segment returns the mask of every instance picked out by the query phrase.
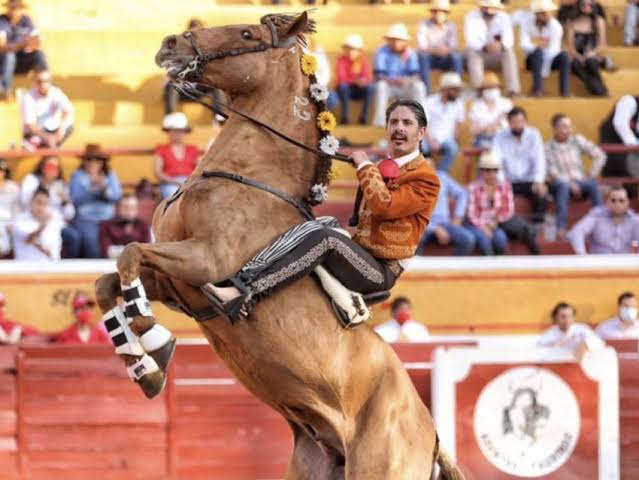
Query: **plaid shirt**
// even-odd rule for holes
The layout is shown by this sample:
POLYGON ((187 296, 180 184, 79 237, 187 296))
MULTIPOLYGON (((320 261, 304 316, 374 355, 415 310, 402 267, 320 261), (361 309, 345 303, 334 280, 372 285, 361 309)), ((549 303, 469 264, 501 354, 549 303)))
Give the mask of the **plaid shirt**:
POLYGON ((592 158, 592 164, 590 176, 596 178, 600 173, 606 161, 606 154, 598 146, 591 142, 581 135, 577 134, 572 136, 565 142, 559 142, 552 138, 546 145, 545 152, 548 169, 548 174, 550 179, 564 182, 577 181, 583 180, 585 176, 583 166, 582 155, 585 154, 592 158))
POLYGON ((472 224, 480 228, 487 225, 491 220, 495 220, 500 224, 510 219, 514 214, 514 200, 512 186, 508 181, 502 181, 497 184, 492 200, 489 196, 486 185, 483 180, 479 180, 470 184, 468 188, 469 192, 469 197, 468 218, 472 224))

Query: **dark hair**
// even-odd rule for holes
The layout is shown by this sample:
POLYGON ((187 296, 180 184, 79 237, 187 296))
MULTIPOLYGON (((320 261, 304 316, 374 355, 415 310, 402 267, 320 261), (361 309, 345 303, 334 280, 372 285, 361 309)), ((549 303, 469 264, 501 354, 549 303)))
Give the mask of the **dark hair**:
POLYGON ((411 306, 411 302, 408 298, 403 296, 399 296, 394 299, 391 305, 391 313, 395 313, 400 306, 404 304, 411 306))
POLYGON ((5 173, 5 180, 7 180, 11 179, 11 171, 9 167, 8 163, 4 158, 0 158, 0 170, 4 171, 5 173))
POLYGON ((553 128, 557 127, 557 124, 563 119, 568 117, 569 116, 564 113, 558 113, 554 115, 553 116, 551 120, 551 124, 553 128))
POLYGON ((34 192, 32 197, 32 201, 37 195, 43 195, 47 197, 48 198, 50 198, 50 195, 49 190, 42 186, 38 186, 36 190, 34 192))
POLYGON ((58 163, 59 173, 57 179, 59 180, 63 179, 63 175, 61 163, 58 156, 53 155, 42 156, 32 173, 39 177, 43 177, 44 170, 44 166, 47 161, 52 158, 58 159, 58 163))
POLYGON ((611 184, 609 187, 608 196, 613 192, 618 191, 622 191, 626 192, 626 195, 628 193, 624 185, 619 183, 614 183, 616 184, 611 184))
POLYGON ((569 308, 572 310, 574 316, 576 314, 576 310, 575 307, 563 301, 556 304, 551 313, 551 317, 554 323, 559 312, 564 309, 569 308))
POLYGON ((388 107, 385 114, 386 124, 388 123, 390 116, 395 109, 399 107, 406 107, 410 109, 414 114, 417 120, 419 127, 426 127, 428 123, 427 119, 426 114, 422 105, 418 102, 413 100, 405 99, 400 99, 392 102, 388 107))
POLYGON ((510 120, 514 117, 518 115, 523 115, 525 119, 527 119, 527 115, 525 110, 521 107, 515 106, 507 113, 507 119, 510 120))
POLYGON ((627 291, 628 292, 625 292, 620 295, 619 296, 617 300, 617 304, 619 307, 624 300, 632 298, 635 298, 635 294, 631 292, 627 291))

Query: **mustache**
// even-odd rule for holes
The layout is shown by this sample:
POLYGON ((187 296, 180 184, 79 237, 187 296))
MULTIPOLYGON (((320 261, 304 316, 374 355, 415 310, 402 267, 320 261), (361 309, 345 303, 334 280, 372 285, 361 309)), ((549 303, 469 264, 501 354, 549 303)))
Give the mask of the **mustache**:
POLYGON ((406 140, 407 138, 408 137, 404 134, 398 133, 394 133, 391 137, 392 140, 396 140, 397 139, 402 140, 406 140))

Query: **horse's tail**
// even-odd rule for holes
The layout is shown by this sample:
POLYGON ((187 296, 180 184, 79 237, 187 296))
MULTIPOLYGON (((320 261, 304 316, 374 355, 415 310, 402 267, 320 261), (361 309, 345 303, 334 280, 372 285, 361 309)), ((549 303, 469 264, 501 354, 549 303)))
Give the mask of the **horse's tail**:
POLYGON ((436 435, 435 454, 435 461, 439 467, 439 474, 436 480, 464 480, 465 478, 461 470, 457 467, 452 459, 443 451, 439 445, 439 439, 436 435))

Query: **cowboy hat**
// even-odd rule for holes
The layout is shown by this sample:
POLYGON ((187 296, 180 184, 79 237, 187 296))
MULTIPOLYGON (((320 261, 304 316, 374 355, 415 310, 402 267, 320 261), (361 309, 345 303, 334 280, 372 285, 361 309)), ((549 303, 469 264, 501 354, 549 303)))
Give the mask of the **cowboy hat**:
POLYGON ((185 114, 181 112, 174 112, 165 116, 162 123, 162 130, 165 131, 178 130, 188 132, 192 131, 188 124, 188 120, 185 114))
POLYGON ((501 162, 500 158, 493 154, 489 151, 485 151, 480 155, 478 163, 478 169, 492 169, 499 170, 501 167, 501 162))
POLYGON ((450 4, 449 0, 432 0, 432 1, 429 8, 430 11, 441 11, 450 12, 451 10, 450 4))
POLYGON ((559 9, 552 0, 532 0, 530 8, 533 13, 538 13, 555 11, 559 9))
POLYGON ((478 5, 480 7, 490 8, 497 9, 504 9, 504 7, 500 0, 479 0, 478 5))
POLYGON ((396 39, 400 40, 409 41, 410 37, 406 28, 405 24, 399 23, 395 24, 392 24, 389 28, 385 36, 383 37, 390 39, 396 39))
POLYGON ((347 36, 343 43, 343 46, 346 47, 354 49, 362 50, 364 46, 363 40, 361 36, 357 34, 352 34, 348 36, 347 36))
POLYGON ((7 0, 3 5, 5 7, 22 8, 26 9, 29 6, 21 0, 7 0))
POLYGON ((96 159, 101 160, 108 160, 109 156, 105 153, 101 149, 100 145, 96 144, 87 144, 83 153, 80 158, 84 160, 96 159))
POLYGON ((489 71, 484 73, 484 76, 482 82, 479 87, 480 89, 497 88, 501 88, 501 83, 497 74, 491 71, 489 71))
POLYGON ((462 88, 463 84, 462 80, 459 74, 455 72, 446 72, 441 76, 440 83, 440 90, 449 89, 462 88))

